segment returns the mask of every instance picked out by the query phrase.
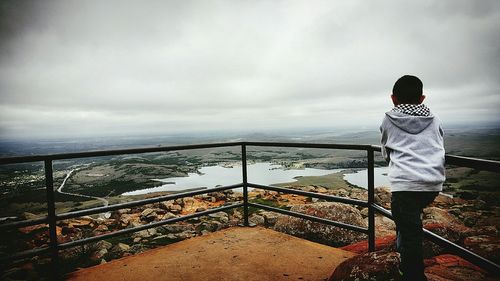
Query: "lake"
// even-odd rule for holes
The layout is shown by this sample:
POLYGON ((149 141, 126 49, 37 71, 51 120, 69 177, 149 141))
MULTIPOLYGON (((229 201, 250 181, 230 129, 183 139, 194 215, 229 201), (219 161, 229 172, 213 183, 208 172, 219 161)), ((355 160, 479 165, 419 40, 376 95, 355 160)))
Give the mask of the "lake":
MULTIPOLYGON (((199 169, 199 173, 189 173, 187 177, 175 177, 160 179, 156 180, 165 183, 157 187, 138 190, 124 193, 123 195, 137 195, 155 192, 176 191, 183 191, 188 189, 203 188, 212 188, 218 185, 229 185, 242 182, 242 170, 241 166, 224 167, 225 166, 207 166, 199 169)), ((335 173, 346 169, 330 169, 332 170, 310 168, 300 169, 285 169, 280 165, 264 162, 260 163, 248 164, 247 169, 248 182, 251 182, 265 185, 269 185, 296 181, 294 177, 303 176, 320 176, 335 173)), ((365 188, 367 187, 366 170, 357 172, 345 174, 344 178, 351 183, 365 188)), ((387 178, 384 174, 387 168, 375 168, 375 181, 376 185, 386 185, 387 178)))

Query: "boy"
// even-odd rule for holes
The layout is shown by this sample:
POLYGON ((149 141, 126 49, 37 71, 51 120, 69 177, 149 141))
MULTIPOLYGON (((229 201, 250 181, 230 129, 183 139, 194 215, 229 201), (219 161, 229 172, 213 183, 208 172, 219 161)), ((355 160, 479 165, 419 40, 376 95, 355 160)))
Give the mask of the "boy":
POLYGON ((420 79, 414 76, 406 75, 397 80, 393 88, 391 99, 395 107, 390 111, 386 113, 380 129, 382 134, 382 154, 389 163, 389 180, 391 184, 392 199, 391 208, 397 231, 397 249, 401 256, 400 272, 402 273, 402 280, 425 280, 422 250, 422 241, 423 235, 421 214, 423 209, 432 202, 441 190, 445 177, 445 154, 443 140, 443 131, 438 118, 434 116, 422 102, 425 98, 422 91, 423 85, 420 79))

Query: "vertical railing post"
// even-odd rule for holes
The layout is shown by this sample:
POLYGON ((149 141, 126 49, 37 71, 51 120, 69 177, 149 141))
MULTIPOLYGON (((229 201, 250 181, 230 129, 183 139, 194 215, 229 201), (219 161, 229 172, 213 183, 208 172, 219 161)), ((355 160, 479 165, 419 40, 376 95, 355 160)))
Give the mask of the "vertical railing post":
POLYGON ((44 161, 46 187, 47 207, 49 227, 49 243, 51 258, 51 274, 52 280, 59 280, 58 268, 58 264, 59 256, 58 258, 57 239, 56 224, 55 203, 54 192, 53 177, 53 173, 52 160, 48 159, 44 161))
POLYGON ((370 252, 375 251, 375 217, 373 205, 374 203, 374 151, 371 147, 367 150, 368 166, 368 212, 368 247, 370 252))
POLYGON ((248 191, 247 170, 247 162, 246 145, 242 143, 242 168, 243 186, 243 190, 244 210, 244 226, 249 226, 248 213, 248 191))

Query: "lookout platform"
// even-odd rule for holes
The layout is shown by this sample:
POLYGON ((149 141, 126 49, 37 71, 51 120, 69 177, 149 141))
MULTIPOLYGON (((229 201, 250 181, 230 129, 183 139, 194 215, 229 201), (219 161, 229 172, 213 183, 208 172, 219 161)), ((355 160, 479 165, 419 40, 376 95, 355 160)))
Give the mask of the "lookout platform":
POLYGON ((337 265, 356 254, 302 239, 261 227, 233 227, 227 229, 175 243, 92 267, 79 270, 68 275, 68 280, 168 280, 214 280, 221 281, 246 280, 250 281, 285 280, 327 280, 337 265))

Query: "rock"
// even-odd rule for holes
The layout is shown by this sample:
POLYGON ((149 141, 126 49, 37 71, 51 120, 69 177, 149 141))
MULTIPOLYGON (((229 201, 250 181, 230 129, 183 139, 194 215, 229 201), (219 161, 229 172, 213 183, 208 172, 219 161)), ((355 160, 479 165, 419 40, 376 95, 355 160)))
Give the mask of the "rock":
POLYGON ((177 204, 171 204, 169 208, 170 212, 175 213, 173 214, 179 213, 183 210, 182 209, 181 205, 177 204))
POLYGON ((255 214, 252 214, 249 218, 249 222, 250 224, 259 225, 263 225, 265 224, 265 220, 263 216, 255 214))
POLYGON ((137 220, 138 222, 139 218, 139 214, 123 214, 122 216, 121 214, 119 221, 122 226, 127 226, 133 222, 137 220))
POLYGON ((120 214, 123 214, 130 213, 131 209, 130 208, 126 208, 124 209, 120 209, 116 211, 120 214))
POLYGON ((122 251, 128 251, 130 248, 130 246, 126 244, 122 243, 118 243, 114 248, 117 250, 122 251))
POLYGON ((168 224, 157 228, 158 232, 163 233, 161 234, 170 233, 177 233, 185 231, 192 231, 194 230, 194 226, 191 224, 168 224))
POLYGON ((391 209, 391 197, 392 195, 389 187, 379 187, 375 188, 375 203, 387 209, 391 209))
POLYGON ((376 237, 381 237, 389 235, 395 234, 396 228, 394 221, 386 217, 381 215, 377 215, 375 218, 375 227, 376 237))
POLYGON ((204 207, 198 207, 196 210, 196 212, 202 212, 208 210, 204 207))
POLYGON ((477 223, 478 221, 483 215, 481 211, 465 211, 460 214, 460 216, 465 226, 470 227, 474 227, 477 223))
POLYGON ((100 262, 100 261, 108 252, 108 250, 104 248, 103 248, 91 254, 90 259, 95 262, 100 262))
POLYGON ((468 237, 464 239, 464 246, 468 249, 479 255, 488 259, 498 264, 500 263, 500 237, 497 236, 480 235, 468 237))
POLYGON ((68 227, 78 228, 85 227, 92 227, 94 224, 94 220, 90 217, 86 216, 78 219, 72 219, 68 220, 68 227))
POLYGON ((225 223, 227 223, 229 221, 229 217, 227 213, 220 211, 222 212, 219 212, 207 215, 209 216, 209 217, 217 219, 222 222, 225 223))
POLYGON ((100 225, 96 228, 95 227, 94 231, 99 232, 104 232, 108 231, 108 227, 106 225, 102 224, 100 225))
POLYGON ((369 212, 368 208, 362 208, 360 211, 362 215, 364 218, 368 217, 369 212))
POLYGON ((222 228, 222 223, 218 222, 220 221, 212 220, 214 221, 207 221, 202 223, 197 226, 196 227, 196 231, 197 233, 201 233, 204 230, 206 230, 210 232, 214 232, 222 228))
POLYGON ((151 228, 146 230, 148 232, 149 236, 152 236, 157 235, 157 230, 155 228, 151 228))
POLYGON ((180 207, 184 206, 184 203, 183 198, 177 198, 179 199, 175 199, 174 201, 176 204, 182 206, 180 207))
POLYGON ((162 218, 162 220, 166 220, 171 219, 177 217, 176 215, 170 212, 167 212, 162 218))
POLYGON ((155 220, 158 216, 156 211, 154 209, 148 208, 143 211, 142 211, 140 216, 142 220, 151 221, 155 220))
POLYGON ((143 230, 136 232, 132 234, 133 239, 138 237, 142 239, 147 238, 148 238, 152 235, 147 231, 149 230, 143 230))
POLYGON ((348 197, 354 199, 365 201, 369 200, 368 199, 368 193, 366 190, 362 189, 352 189, 351 192, 348 197))
POLYGON ((328 193, 328 189, 327 189, 323 187, 315 187, 315 192, 320 193, 328 193))
POLYGON ((445 210, 435 207, 424 208, 423 217, 423 222, 424 228, 436 233, 451 241, 456 243, 461 241, 464 238, 471 235, 473 232, 473 230, 466 226, 445 210))
POLYGON ((275 225, 278 219, 281 215, 274 212, 261 212, 261 215, 264 219, 265 226, 269 227, 275 225))
MULTIPOLYGON (((275 230, 306 239, 333 246, 342 246, 366 239, 365 235, 361 233, 310 221, 288 216, 280 216, 274 227, 275 230)), ((350 205, 333 202, 322 202, 303 205, 296 205, 291 208, 291 211, 303 213, 314 216, 359 226, 363 227, 367 227, 367 221, 362 216, 359 210, 350 205)))
POLYGON ((182 240, 193 237, 194 236, 191 232, 185 231, 186 232, 182 232, 175 235, 177 239, 182 240))
POLYGON ((478 235, 483 235, 496 236, 498 235, 498 231, 496 226, 484 226, 475 229, 475 234, 478 235))
POLYGON ((479 281, 486 280, 486 274, 483 270, 467 261, 455 255, 446 254, 434 257, 425 261, 426 266, 425 273, 429 281, 479 281))
POLYGON ((154 210, 150 208, 147 208, 141 212, 141 217, 146 217, 152 213, 154 212, 154 210))
POLYGON ((192 197, 184 197, 186 198, 182 198, 182 202, 183 202, 182 206, 185 207, 191 205, 193 205, 194 204, 196 200, 192 197))
POLYGON ((159 208, 165 210, 170 210, 170 206, 172 205, 172 202, 168 201, 161 201, 163 202, 159 202, 158 205, 159 208))
POLYGON ((21 220, 30 220, 38 218, 39 216, 36 215, 32 213, 28 212, 23 212, 21 216, 19 216, 23 219, 21 220))
POLYGON ((431 204, 433 206, 439 206, 443 207, 453 205, 454 203, 453 197, 441 194, 438 194, 438 195, 431 204))
POLYGON ((144 225, 138 221, 130 221, 127 227, 128 228, 132 228, 144 225))
MULTIPOLYGON (((396 236, 394 235, 390 235, 382 237, 376 239, 375 242, 375 251, 389 251, 393 252, 396 251, 396 236)), ((365 240, 349 245, 339 248, 348 251, 354 252, 359 254, 368 253, 368 242, 369 241, 365 240)))
POLYGON ((146 246, 142 244, 135 244, 131 246, 128 251, 129 253, 136 254, 144 252, 148 250, 149 248, 146 246))
POLYGON ((329 281, 351 281, 374 280, 395 281, 399 280, 399 272, 398 268, 400 260, 398 252, 372 252, 359 255, 351 258, 341 263, 335 270, 329 279, 329 281))
POLYGON ((213 202, 218 201, 225 201, 226 199, 226 194, 225 194, 222 192, 210 192, 212 193, 208 193, 207 195, 212 197, 215 198, 215 201, 213 202))
POLYGON ((243 214, 239 211, 235 209, 234 210, 232 216, 234 219, 239 220, 243 218, 243 214))
POLYGON ((107 250, 111 249, 113 245, 111 245, 113 244, 104 240, 102 240, 96 243, 96 247, 99 249, 107 249, 107 250))

